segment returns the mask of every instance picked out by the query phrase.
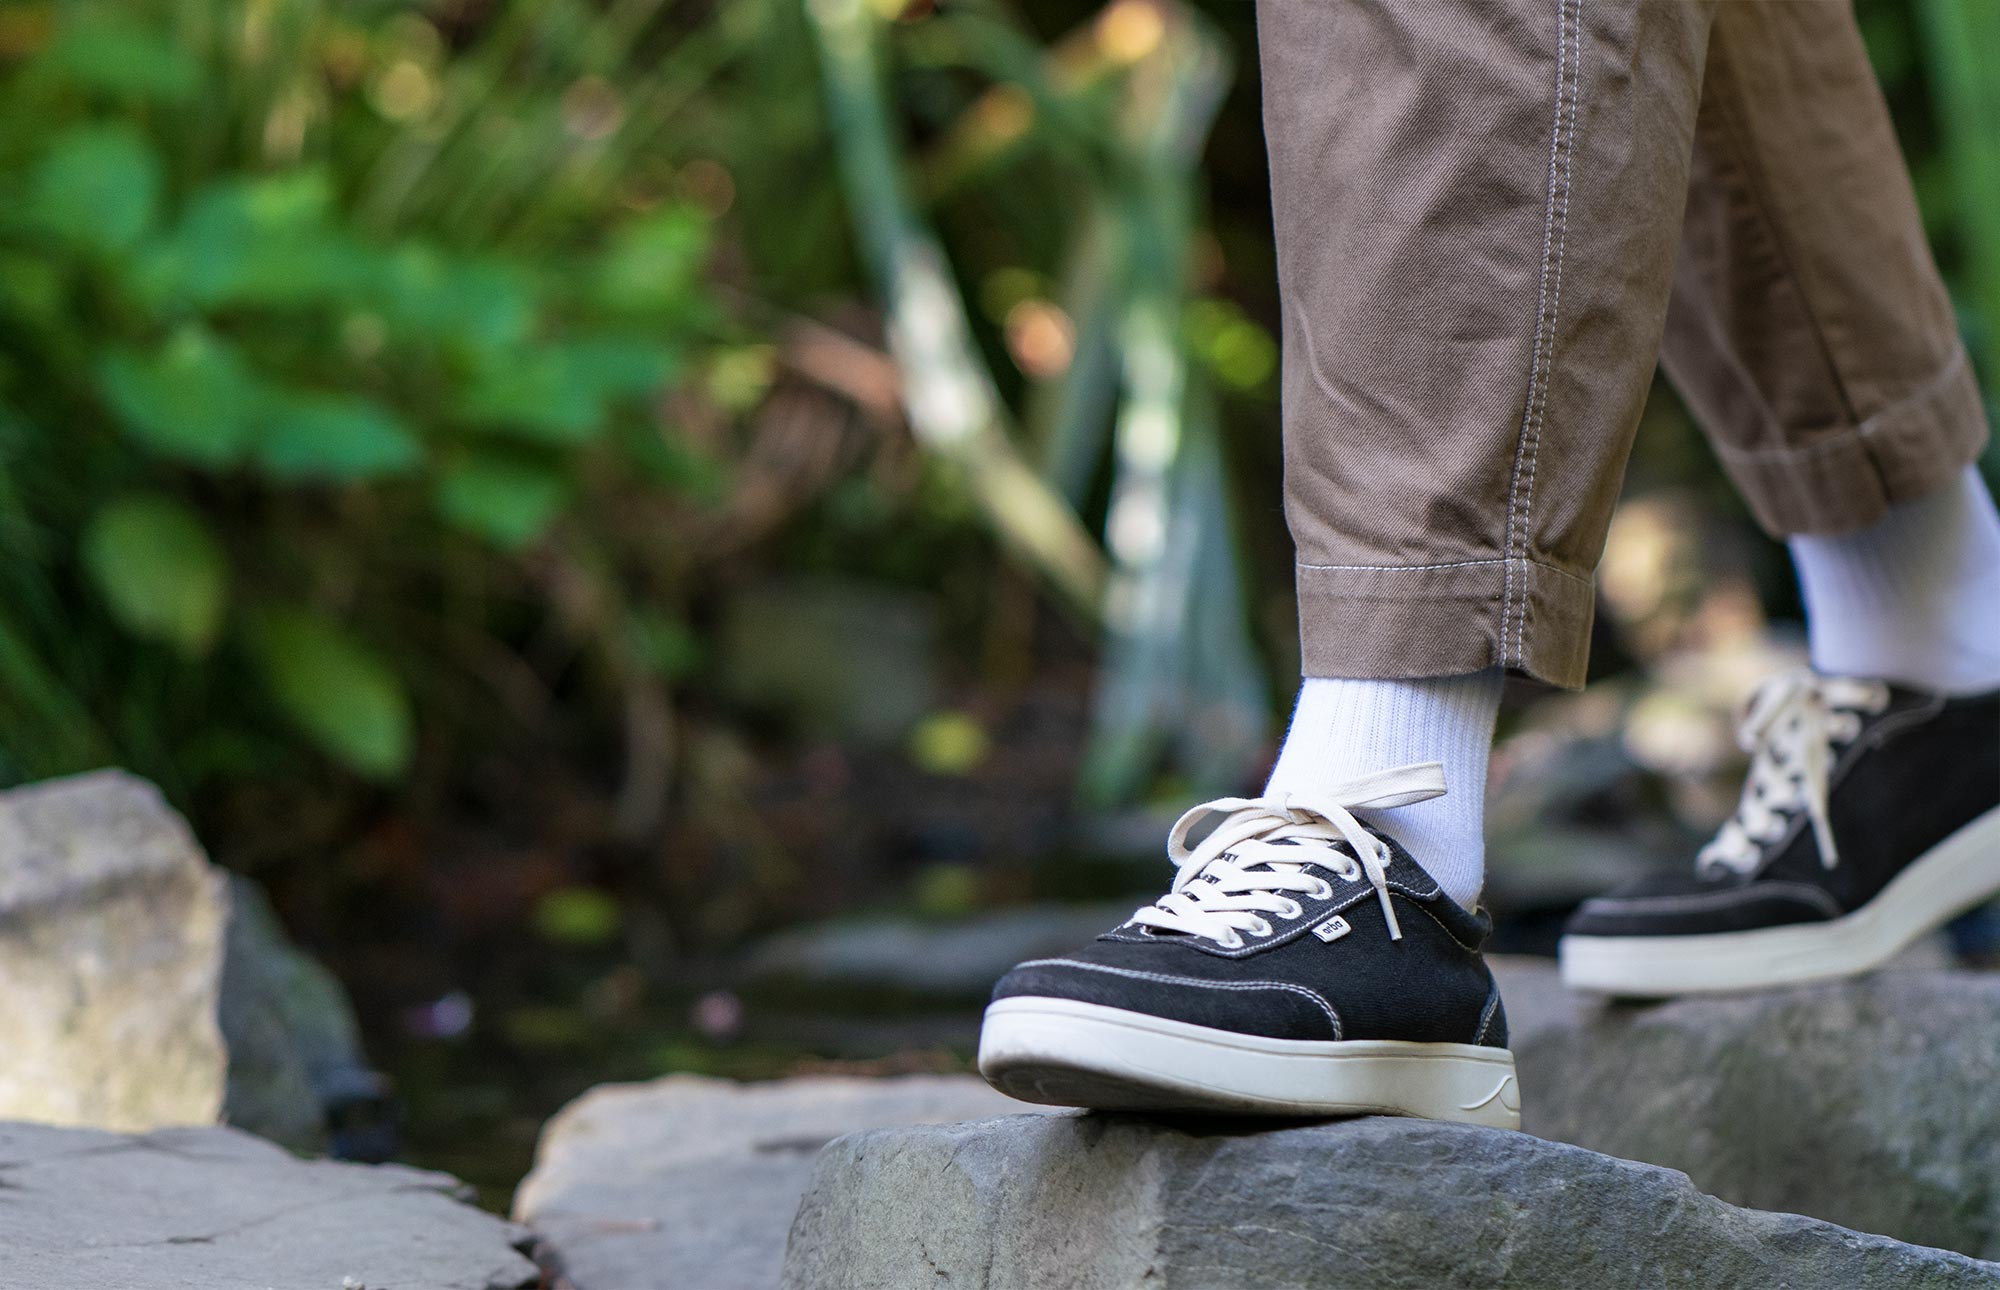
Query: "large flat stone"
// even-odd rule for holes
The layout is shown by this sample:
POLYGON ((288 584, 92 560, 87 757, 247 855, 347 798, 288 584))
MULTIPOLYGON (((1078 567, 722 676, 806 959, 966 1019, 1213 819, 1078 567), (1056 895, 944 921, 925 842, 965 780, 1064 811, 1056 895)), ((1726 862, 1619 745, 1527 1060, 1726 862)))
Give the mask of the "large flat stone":
POLYGON ((1683 1174, 1499 1130, 1374 1118, 1273 1129, 1217 1124, 1181 1126, 1131 1116, 1017 1116, 966 1124, 875 1130, 839 1139, 821 1154, 791 1234, 782 1284, 789 1290, 898 1290, 950 1286, 973 1290, 1136 1290, 1320 1290, 1461 1287, 1602 1290, 1784 1286, 1791 1290, 1940 1290, 2000 1285, 2000 1265, 1858 1233, 1809 1218, 1739 1209, 1698 1191, 1683 1174))
POLYGON ((1804 1213, 1856 1228, 1987 1258, 2000 1258, 2000 975, 1946 970, 1892 970, 1851 982, 1644 1005, 1616 1004, 1563 991, 1550 964, 1515 960, 1497 963, 1521 1073, 1523 1128, 1537 1135, 1688 1172, 1699 1187, 1735 1204, 1804 1213))
POLYGON ((540 1272, 518 1249, 527 1236, 514 1226, 456 1200, 457 1184, 447 1176, 401 1167, 298 1160, 272 1144, 227 1127, 168 1129, 141 1136, 0 1122, 0 1283, 35 1290, 342 1290, 526 1290, 539 1284, 540 1272))
POLYGON ((990 1116, 1019 1106, 971 1077, 811 1078, 755 1084, 673 1075, 648 1084, 598 1087, 565 1109, 545 1128, 534 1169, 517 1194, 514 1213, 544 1237, 544 1261, 558 1267, 574 1290, 773 1290, 777 1283, 789 1223, 811 1175, 813 1158, 829 1140, 859 1129, 990 1116))

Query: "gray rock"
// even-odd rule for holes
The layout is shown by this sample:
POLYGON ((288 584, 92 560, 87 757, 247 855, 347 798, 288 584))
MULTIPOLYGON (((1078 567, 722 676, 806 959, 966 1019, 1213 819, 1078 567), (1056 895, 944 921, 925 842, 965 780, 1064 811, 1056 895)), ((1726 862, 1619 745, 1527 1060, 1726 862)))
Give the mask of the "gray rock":
POLYGON ((2000 1267, 1799 1217, 1740 1209, 1701 1193, 1681 1174, 1500 1130, 1375 1118, 1262 1130, 1238 1124, 1185 1127, 1126 1116, 1015 1116, 969 1124, 876 1130, 839 1139, 822 1153, 791 1233, 782 1284, 789 1290, 877 1290, 945 1286, 982 1290, 1177 1290, 1319 1290, 1463 1287, 1601 1290, 1781 1286, 1793 1290, 1889 1290, 2000 1286, 2000 1267))
POLYGON ((146 782, 118 772, 102 772, 17 789, 0 796, 0 982, 0 1036, 0 1117, 126 1130, 215 1121, 224 1103, 227 1065, 216 1013, 228 900, 225 878, 209 867, 187 826, 146 782))
POLYGON ((378 1090, 362 1059, 350 1009, 337 982, 288 943, 257 889, 210 866, 188 827, 151 784, 122 772, 105 770, 0 793, 0 981, 0 1035, 0 1117, 128 1131, 227 1120, 302 1150, 325 1147, 328 1105, 357 1105, 378 1090))
POLYGON ((821 1146, 835 1137, 864 1128, 958 1120, 1020 1107, 972 1077, 810 1078, 749 1085, 690 1076, 673 1076, 646 1084, 597 1088, 566 1108, 544 1130, 533 1171, 515 1196, 515 1216, 543 1235, 545 1261, 560 1268, 573 1290, 775 1290, 789 1224, 821 1146))
POLYGON ((778 983, 811 989, 876 990, 983 1002, 996 980, 1019 961, 1072 950, 1128 918, 1145 897, 1111 903, 1035 905, 946 922, 894 917, 860 918, 806 927, 772 937, 752 953, 744 969, 751 984, 778 983))
POLYGON ((1551 966, 1512 961, 1498 964, 1521 1078, 1524 1129, 1537 1135, 1688 1172, 1699 1187, 1735 1204, 1803 1213, 1855 1228, 1987 1258, 2000 1258, 2000 975, 1901 967, 1852 982, 1641 1006, 1610 1004, 1563 991, 1551 966))
POLYGON ((343 988, 325 967, 292 945, 259 887, 238 875, 230 880, 230 910, 217 1009, 229 1061, 223 1120, 299 1150, 324 1151, 349 1159, 385 1159, 394 1152, 394 1113, 386 1081, 368 1066, 362 1054, 358 1025, 343 988))
POLYGON ((300 1290, 524 1290, 539 1284, 539 1270, 519 1251, 526 1233, 455 1199, 456 1183, 447 1176, 400 1167, 297 1160, 275 1146, 236 1130, 214 1127, 164 1130, 141 1136, 0 1122, 0 1241, 7 1285, 47 1290, 185 1290, 189 1287, 300 1290))

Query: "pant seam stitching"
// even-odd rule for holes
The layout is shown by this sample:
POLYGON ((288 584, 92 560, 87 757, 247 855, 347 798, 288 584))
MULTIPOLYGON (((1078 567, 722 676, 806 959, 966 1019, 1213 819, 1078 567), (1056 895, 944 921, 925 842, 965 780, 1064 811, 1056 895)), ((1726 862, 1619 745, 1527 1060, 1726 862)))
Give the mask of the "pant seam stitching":
POLYGON ((1418 565, 1317 564, 1295 560, 1295 569, 1313 571, 1399 572, 1416 572, 1497 565, 1519 565, 1540 569, 1588 588, 1594 586, 1590 578, 1533 558, 1496 557, 1489 558, 1418 565))
MULTIPOLYGON (((1542 426, 1548 425, 1548 381, 1556 363, 1556 341, 1558 322, 1562 316, 1562 265, 1570 244, 1570 204, 1572 164, 1576 161, 1576 102, 1582 93, 1582 67, 1584 63, 1584 0, 1576 0, 1570 25, 1570 126, 1562 158, 1562 214, 1556 218, 1556 282, 1548 295, 1548 346, 1542 355, 1542 401, 1534 419, 1534 442, 1528 451, 1528 484, 1520 508, 1520 559, 1528 559, 1529 519, 1534 513, 1534 476, 1542 458, 1542 426)), ((1514 657, 1517 661, 1528 657, 1528 595, 1524 584, 1520 601, 1514 608, 1514 657)), ((1562 99, 1558 93, 1556 108, 1562 108, 1562 99)))
MULTIPOLYGON (((1571 152, 1565 152, 1565 96, 1579 76, 1570 56, 1572 27, 1577 30, 1576 51, 1580 62, 1581 0, 1574 0, 1574 19, 1571 0, 1558 0, 1556 95, 1551 134, 1543 249, 1538 284, 1535 339, 1530 357, 1529 383, 1516 450, 1506 526, 1502 605, 1499 624, 1499 655, 1503 666, 1509 659, 1507 626, 1510 615, 1516 612, 1514 562, 1527 563, 1527 524, 1539 448, 1540 418, 1546 403, 1547 378, 1555 334, 1554 310, 1559 308, 1559 287, 1562 251, 1566 246, 1566 222, 1571 152), (1563 159, 1562 183, 1558 186, 1557 159, 1563 159), (1552 276, 1557 295, 1551 300, 1552 276)), ((1525 667, 1523 644, 1526 610, 1526 589, 1523 585, 1518 610, 1522 631, 1516 635, 1512 661, 1525 667)))

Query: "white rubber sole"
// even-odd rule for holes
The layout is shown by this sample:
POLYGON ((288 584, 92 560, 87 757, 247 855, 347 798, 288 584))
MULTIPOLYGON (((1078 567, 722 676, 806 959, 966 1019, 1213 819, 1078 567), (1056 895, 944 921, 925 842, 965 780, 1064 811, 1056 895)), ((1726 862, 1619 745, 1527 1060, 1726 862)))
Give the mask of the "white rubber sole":
POLYGON ((979 1071, 993 1086, 1015 1098, 1041 1104, 1094 1108, 1305 1116, 1388 1114, 1518 1129, 1519 1095, 1513 1056, 1508 1050, 1467 1044, 1394 1041, 1291 1041, 1239 1034, 1084 1002, 1042 997, 1015 997, 997 1001, 986 1009, 979 1050, 979 1071))
POLYGON ((1735 932, 1682 936, 1564 936, 1559 943, 1560 979, 1574 989, 1631 997, 1655 997, 1739 991, 1847 977, 1877 968, 1920 937, 1955 916, 2000 895, 2000 808, 1994 808, 1954 832, 1909 866, 1863 908, 1833 921, 1735 932))

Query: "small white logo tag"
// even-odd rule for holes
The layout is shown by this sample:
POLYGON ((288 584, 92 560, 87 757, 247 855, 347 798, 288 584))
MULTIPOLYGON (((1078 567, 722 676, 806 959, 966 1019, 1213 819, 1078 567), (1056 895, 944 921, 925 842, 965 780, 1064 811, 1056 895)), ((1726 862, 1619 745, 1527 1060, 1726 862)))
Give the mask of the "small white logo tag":
POLYGON ((1351 925, 1342 917, 1337 915, 1313 928, 1313 934, 1324 942, 1331 942, 1351 932, 1351 925))

